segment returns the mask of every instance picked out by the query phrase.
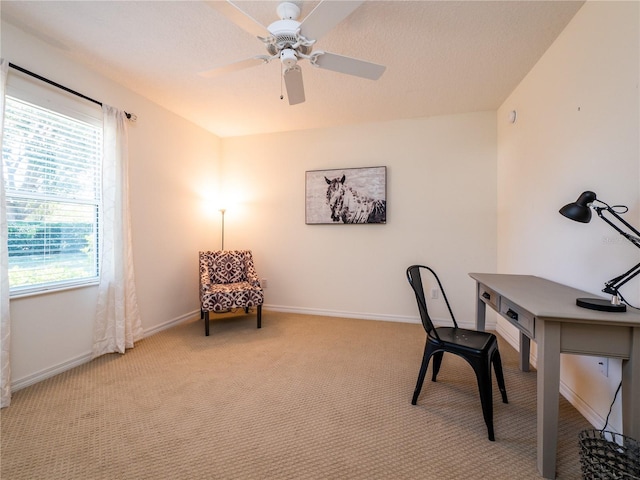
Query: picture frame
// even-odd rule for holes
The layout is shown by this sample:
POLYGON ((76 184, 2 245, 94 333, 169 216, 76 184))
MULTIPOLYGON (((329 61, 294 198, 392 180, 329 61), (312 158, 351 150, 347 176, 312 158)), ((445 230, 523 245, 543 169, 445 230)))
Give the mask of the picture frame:
POLYGON ((387 203, 386 192, 386 166, 318 170, 306 171, 305 176, 305 223, 309 225, 316 224, 385 224, 387 203))

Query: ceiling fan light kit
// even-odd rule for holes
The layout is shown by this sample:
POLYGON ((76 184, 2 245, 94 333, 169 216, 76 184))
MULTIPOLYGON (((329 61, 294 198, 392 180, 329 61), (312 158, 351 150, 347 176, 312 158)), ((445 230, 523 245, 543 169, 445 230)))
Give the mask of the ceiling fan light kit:
POLYGON ((348 16, 363 3, 363 1, 343 2, 321 1, 312 12, 305 17, 302 22, 298 21, 301 10, 297 4, 290 2, 281 2, 276 9, 279 19, 265 27, 239 8, 236 4, 229 0, 225 2, 213 2, 209 4, 233 22, 262 41, 266 47, 269 56, 259 55, 205 72, 200 75, 210 78, 280 59, 282 66, 282 73, 286 86, 289 104, 294 105, 305 101, 302 72, 298 64, 299 59, 307 59, 312 66, 345 74, 376 80, 381 76, 386 67, 369 62, 322 51, 312 52, 313 46, 319 38, 348 16))
POLYGON ((280 54, 280 58, 282 63, 285 67, 289 68, 297 64, 297 59, 295 51, 291 49, 287 48, 282 50, 280 54))

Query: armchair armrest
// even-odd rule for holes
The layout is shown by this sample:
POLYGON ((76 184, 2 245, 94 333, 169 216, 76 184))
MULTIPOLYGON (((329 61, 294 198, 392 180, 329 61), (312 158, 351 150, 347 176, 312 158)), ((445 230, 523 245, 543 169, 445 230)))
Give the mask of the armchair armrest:
POLYGON ((246 273, 247 281, 253 286, 257 287, 261 287, 259 278, 255 268, 251 252, 247 252, 245 256, 246 268, 246 273))

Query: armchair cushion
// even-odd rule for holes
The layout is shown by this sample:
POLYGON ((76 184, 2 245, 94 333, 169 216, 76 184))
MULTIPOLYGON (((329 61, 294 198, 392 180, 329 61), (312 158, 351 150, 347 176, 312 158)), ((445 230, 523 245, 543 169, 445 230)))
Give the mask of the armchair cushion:
POLYGON ((224 251, 211 256, 210 272, 211 276, 211 281, 216 284, 229 284, 241 282, 246 280, 245 255, 245 251, 224 251))
POLYGON ((246 282, 238 282, 236 283, 211 285, 208 289, 203 292, 202 311, 224 312, 232 308, 241 307, 245 308, 257 306, 263 304, 263 296, 262 291, 257 289, 246 282))

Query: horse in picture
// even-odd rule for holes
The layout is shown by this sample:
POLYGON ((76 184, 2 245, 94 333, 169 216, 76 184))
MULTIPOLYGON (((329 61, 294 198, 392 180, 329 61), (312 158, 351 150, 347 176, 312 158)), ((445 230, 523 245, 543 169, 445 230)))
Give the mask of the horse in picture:
POLYGON ((386 223, 386 201, 374 199, 360 193, 345 185, 346 176, 342 174, 342 177, 330 180, 325 176, 325 180, 329 186, 326 195, 326 200, 331 212, 331 218, 333 222, 354 223, 386 223))

